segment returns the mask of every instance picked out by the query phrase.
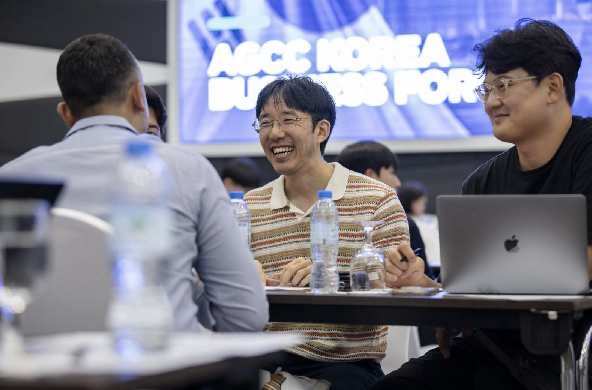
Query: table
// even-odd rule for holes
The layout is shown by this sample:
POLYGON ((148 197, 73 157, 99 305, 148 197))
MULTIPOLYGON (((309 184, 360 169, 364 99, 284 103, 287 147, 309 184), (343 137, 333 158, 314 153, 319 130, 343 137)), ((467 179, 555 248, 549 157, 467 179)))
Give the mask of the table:
MULTIPOLYGON (((443 293, 431 296, 395 296, 387 293, 366 295, 344 294, 314 295, 302 290, 291 291, 279 290, 266 291, 270 309, 270 322, 304 322, 380 325, 406 325, 459 328, 466 327, 482 329, 504 329, 520 331, 522 341, 529 352, 540 355, 560 355, 562 360, 562 389, 574 389, 577 381, 579 389, 587 389, 587 363, 592 320, 592 297, 569 297, 544 300, 527 297, 514 301, 499 297, 488 296, 484 298, 450 295, 443 293), (578 367, 573 347, 575 341, 576 350, 582 349, 578 367)), ((475 334, 503 363, 511 363, 503 352, 480 331, 475 334)))
POLYGON ((132 359, 127 361, 122 359, 112 351, 110 335, 99 332, 84 332, 43 337, 31 342, 43 353, 32 353, 15 364, 13 359, 0 358, 0 389, 93 389, 135 389, 139 388, 162 389, 253 389, 259 388, 259 367, 281 360, 282 350, 301 341, 301 337, 296 335, 284 335, 280 338, 267 334, 258 333, 205 335, 201 334, 173 334, 169 348, 165 351, 148 355, 142 360, 132 359), (75 353, 82 345, 87 350, 82 357, 75 353))
POLYGON ((199 389, 203 387, 209 389, 239 390, 259 389, 259 380, 258 368, 268 363, 280 361, 283 352, 275 352, 254 357, 244 358, 230 358, 222 361, 150 375, 126 376, 102 374, 82 375, 68 375, 34 380, 20 379, 0 379, 0 388, 4 389, 33 390, 43 389, 50 390, 96 390, 100 389, 121 390, 145 388, 154 389, 199 389))

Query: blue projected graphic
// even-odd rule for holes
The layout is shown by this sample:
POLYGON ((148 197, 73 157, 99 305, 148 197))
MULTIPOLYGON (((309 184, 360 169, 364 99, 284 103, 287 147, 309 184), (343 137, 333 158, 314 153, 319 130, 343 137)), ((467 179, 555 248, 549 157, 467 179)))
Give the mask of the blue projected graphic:
POLYGON ((258 142, 258 137, 250 125, 255 118, 254 108, 259 91, 278 76, 289 73, 308 75, 323 83, 335 99, 337 106, 337 121, 330 140, 456 139, 492 135, 492 126, 472 90, 481 81, 473 74, 474 60, 471 51, 475 44, 484 41, 498 29, 511 28, 518 19, 526 17, 553 21, 567 31, 581 51, 583 61, 577 84, 573 113, 579 115, 592 116, 592 0, 451 0, 447 1, 411 0, 179 0, 178 50, 179 114, 179 140, 185 144, 197 144, 258 142))
POLYGON ((286 1, 282 0, 268 0, 267 2, 272 9, 282 18, 289 23, 304 30, 315 32, 327 32, 345 27, 353 22, 362 15, 368 11, 369 7, 377 2, 371 0, 365 1, 361 0, 353 1, 335 1, 319 2, 315 0, 286 1), (311 10, 319 10, 320 12, 311 12, 311 10))

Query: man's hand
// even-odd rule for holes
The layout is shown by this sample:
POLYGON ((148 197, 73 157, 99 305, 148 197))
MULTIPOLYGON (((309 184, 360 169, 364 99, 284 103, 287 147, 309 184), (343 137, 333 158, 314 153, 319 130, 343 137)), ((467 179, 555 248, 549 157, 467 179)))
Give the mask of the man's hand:
POLYGON ((285 265, 281 273, 272 275, 274 279, 279 279, 279 286, 285 286, 289 283, 294 287, 304 287, 308 285, 309 286, 312 268, 312 261, 309 259, 304 259, 302 256, 285 265))
MULTIPOLYGON (((451 352, 451 344, 450 344, 452 329, 450 328, 438 328, 436 332, 436 337, 439 348, 444 358, 449 360, 451 352)), ((468 338, 472 336, 473 329, 467 328, 462 328, 462 336, 468 338)))
POLYGON ((425 266, 424 262, 421 258, 416 256, 408 243, 404 243, 399 245, 395 251, 390 251, 385 254, 386 268, 387 273, 386 278, 386 282, 389 287, 397 287, 419 285, 424 273, 425 266))
POLYGON ((269 278, 265 273, 262 268, 262 264, 259 261, 255 260, 255 262, 259 272, 260 278, 264 286, 277 286, 280 284, 279 280, 276 280, 272 278, 269 278))

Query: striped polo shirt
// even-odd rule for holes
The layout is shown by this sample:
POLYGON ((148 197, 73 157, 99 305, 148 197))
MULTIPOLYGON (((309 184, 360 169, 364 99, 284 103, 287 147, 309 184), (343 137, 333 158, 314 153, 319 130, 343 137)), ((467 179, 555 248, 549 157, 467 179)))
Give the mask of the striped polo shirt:
MULTIPOLYGON (((407 219, 395 191, 387 185, 347 169, 337 163, 331 163, 335 168, 326 189, 332 191, 332 198, 339 210, 339 246, 337 260, 339 271, 348 271, 352 256, 363 245, 364 232, 362 227, 352 222, 356 220, 384 220, 385 224, 378 226, 373 233, 374 245, 385 253, 396 248, 401 242, 409 242, 407 219)), ((269 276, 282 270, 284 266, 299 257, 310 258, 310 215, 312 208, 304 212, 288 201, 284 189, 284 175, 272 182, 247 193, 245 199, 251 212, 251 248, 254 258, 262 263, 263 270, 269 276)), ((305 342, 297 347, 288 347, 287 351, 316 361, 352 361, 365 359, 381 360, 385 356, 387 332, 387 326, 326 324, 295 323, 268 323, 266 331, 278 331, 303 332, 306 336, 305 342)))

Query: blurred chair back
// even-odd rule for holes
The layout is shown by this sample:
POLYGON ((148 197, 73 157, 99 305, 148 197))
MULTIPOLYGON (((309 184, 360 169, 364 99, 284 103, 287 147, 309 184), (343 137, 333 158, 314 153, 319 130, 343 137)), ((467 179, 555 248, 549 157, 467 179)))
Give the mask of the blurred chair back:
POLYGON ((111 259, 108 243, 109 237, 112 233, 111 225, 100 219, 85 213, 69 209, 53 208, 51 212, 48 273, 33 300, 21 316, 23 335, 28 336, 45 335, 65 332, 88 331, 106 331, 106 317, 111 296, 111 259))

